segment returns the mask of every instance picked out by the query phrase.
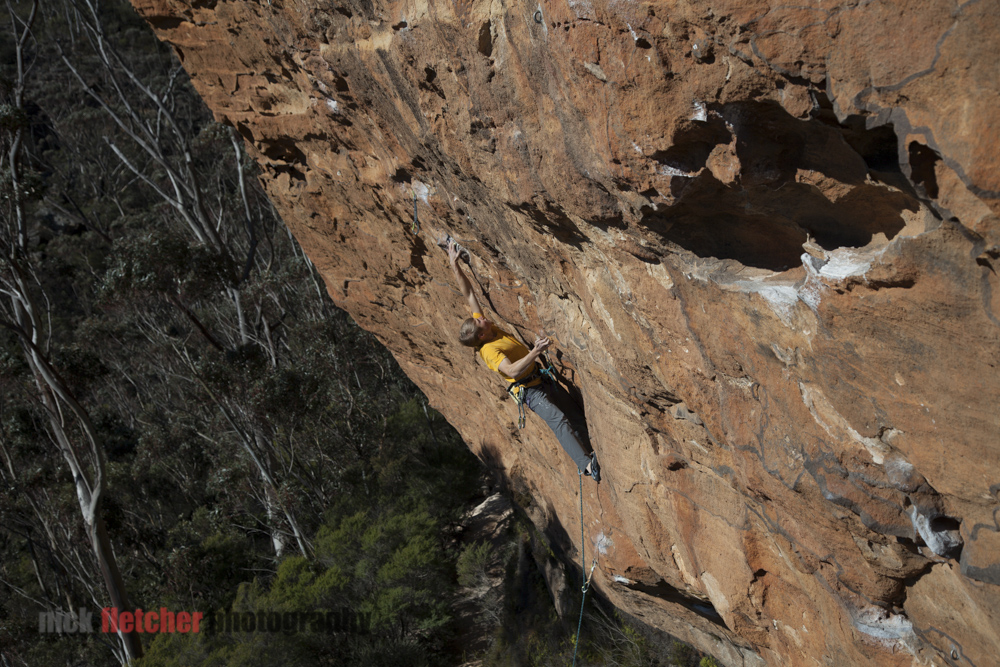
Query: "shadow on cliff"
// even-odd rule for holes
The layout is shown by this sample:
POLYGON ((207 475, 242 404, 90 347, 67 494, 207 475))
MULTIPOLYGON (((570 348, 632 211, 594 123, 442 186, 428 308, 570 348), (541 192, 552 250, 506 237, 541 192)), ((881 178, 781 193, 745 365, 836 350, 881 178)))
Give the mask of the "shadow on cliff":
POLYGON ((673 243, 701 257, 736 260, 749 266, 779 271, 801 264, 802 246, 810 237, 822 248, 863 247, 874 241, 889 242, 904 228, 903 210, 917 211, 917 195, 902 174, 896 148, 897 141, 891 125, 868 130, 850 118, 841 126, 829 111, 818 105, 810 120, 795 119, 774 102, 743 102, 719 106, 702 120, 692 120, 677 130, 672 147, 655 155, 663 173, 671 175, 671 194, 675 202, 667 207, 643 207, 640 224, 673 243))
MULTIPOLYGON (((562 610, 563 622, 567 621, 566 613, 578 600, 578 592, 584 581, 584 575, 579 568, 581 555, 554 506, 549 503, 542 507, 536 500, 542 495, 535 493, 527 481, 517 473, 508 476, 502 464, 500 448, 493 443, 483 442, 478 456, 492 477, 492 486, 513 499, 518 507, 531 519, 531 523, 540 529, 552 558, 566 569, 565 578, 547 576, 549 592, 557 608, 562 610)), ((730 629, 710 601, 690 596, 661 578, 648 568, 640 568, 651 576, 644 581, 615 582, 630 591, 680 606, 721 628, 730 629)), ((588 562, 595 557, 601 562, 597 546, 593 541, 588 541, 586 555, 588 562)), ((606 600, 598 589, 592 589, 595 594, 606 600)), ((575 497, 577 492, 575 487, 571 491, 575 497)))
MULTIPOLYGON (((510 209, 525 216, 532 223, 539 232, 550 235, 561 242, 570 245, 578 250, 583 250, 588 238, 567 214, 564 209, 548 199, 538 203, 507 204, 510 209)), ((616 211, 600 210, 598 215, 589 219, 587 222, 605 230, 611 228, 624 226, 621 214, 616 211)), ((595 184, 603 194, 607 192, 601 185, 595 184)))

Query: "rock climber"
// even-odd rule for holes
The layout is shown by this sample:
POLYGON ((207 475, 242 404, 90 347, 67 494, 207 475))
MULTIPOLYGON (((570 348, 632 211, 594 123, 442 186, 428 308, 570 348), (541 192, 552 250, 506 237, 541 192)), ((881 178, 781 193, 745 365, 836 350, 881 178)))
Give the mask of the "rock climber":
POLYGON ((490 369, 499 373, 509 385, 508 391, 520 406, 526 406, 545 421, 583 475, 591 476, 596 482, 600 482, 600 468, 594 452, 588 456, 581 445, 580 434, 586 433, 584 417, 567 392, 557 381, 544 379, 542 369, 537 361, 539 357, 551 344, 551 340, 544 336, 537 338, 531 350, 510 334, 498 328, 485 316, 468 278, 460 266, 464 250, 452 240, 446 244, 450 263, 460 288, 472 312, 472 316, 464 321, 458 337, 463 345, 475 348, 490 369))

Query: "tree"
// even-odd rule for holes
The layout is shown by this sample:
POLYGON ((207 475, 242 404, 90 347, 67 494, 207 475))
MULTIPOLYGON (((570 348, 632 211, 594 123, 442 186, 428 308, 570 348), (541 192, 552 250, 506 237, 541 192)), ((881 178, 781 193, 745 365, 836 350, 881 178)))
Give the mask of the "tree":
MULTIPOLYGON (((13 664, 98 663, 130 660, 119 639, 100 635, 38 639, 36 610, 102 608, 111 598, 95 556, 112 542, 119 573, 136 607, 212 610, 250 602, 260 609, 289 602, 281 595, 299 589, 281 575, 291 561, 316 574, 329 573, 326 533, 361 513, 371 573, 353 570, 343 584, 353 604, 380 611, 377 638, 354 638, 345 645, 315 637, 298 647, 304 657, 319 646, 333 663, 345 650, 365 664, 422 664, 441 647, 446 615, 440 603, 451 585, 450 557, 442 548, 443 525, 455 519, 476 479, 476 461, 441 417, 428 408, 385 349, 331 304, 313 268, 269 205, 238 139, 209 116, 170 53, 122 0, 90 5, 40 3, 30 34, 18 23, 25 65, 20 79, 13 39, 0 42, 0 81, 4 81, 3 169, 0 190, 4 226, 0 318, 12 326, 0 326, 0 531, 0 611, 11 641, 0 648, 0 658, 13 664), (220 244, 201 238, 187 221, 202 215, 187 186, 193 186, 220 244), (7 174, 18 127, 17 171, 7 174), (257 598, 239 593, 256 578, 257 598), (20 103, 14 105, 16 81, 22 81, 20 103)), ((163 655, 160 638, 142 649, 150 660, 163 655)), ((19 0, 17 16, 28 18, 32 0, 19 0)))
MULTIPOLYGON (((15 41, 16 73, 9 99, 4 105, 12 119, 7 130, 6 172, 10 183, 6 220, 0 239, 4 262, 0 273, 0 292, 5 297, 0 308, 0 325, 15 334, 35 385, 36 397, 47 419, 48 434, 72 476, 82 518, 111 603, 120 610, 132 609, 100 509, 106 487, 106 470, 104 453, 99 435, 87 410, 80 403, 51 360, 46 344, 50 340, 40 304, 48 301, 33 265, 29 240, 26 202, 30 193, 25 187, 23 175, 23 148, 27 114, 24 110, 24 93, 27 68, 26 50, 38 9, 38 0, 34 0, 27 18, 23 18, 8 4, 15 41)), ((136 632, 120 633, 123 662, 130 662, 142 656, 142 646, 136 632)))

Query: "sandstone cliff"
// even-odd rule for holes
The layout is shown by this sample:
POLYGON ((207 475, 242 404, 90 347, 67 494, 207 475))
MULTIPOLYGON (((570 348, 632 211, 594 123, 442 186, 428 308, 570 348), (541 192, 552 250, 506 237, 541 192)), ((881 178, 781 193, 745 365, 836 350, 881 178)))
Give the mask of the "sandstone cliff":
POLYGON ((265 188, 320 272, 336 302, 377 335, 474 450, 531 493, 533 518, 568 559, 579 555, 578 479, 575 468, 537 418, 521 432, 499 381, 454 340, 465 311, 436 238, 447 232, 465 244, 498 321, 528 338, 542 327, 558 341, 557 361, 583 403, 606 481, 584 484, 586 554, 598 554, 596 585, 615 604, 713 654, 727 665, 993 665, 1000 655, 1000 277, 1000 170, 1000 21, 994 2, 825 0, 794 7, 771 0, 665 1, 555 0, 541 4, 471 0, 218 1, 133 0, 139 11, 174 48, 216 117, 238 129, 264 170, 265 188))

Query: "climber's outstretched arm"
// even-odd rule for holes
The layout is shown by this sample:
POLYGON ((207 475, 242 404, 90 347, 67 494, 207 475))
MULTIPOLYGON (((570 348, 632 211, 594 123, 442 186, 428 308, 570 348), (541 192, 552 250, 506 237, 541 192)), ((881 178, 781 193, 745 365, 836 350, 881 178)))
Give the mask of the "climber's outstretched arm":
POLYGON ((460 257, 460 252, 453 240, 448 246, 448 254, 452 270, 455 275, 461 292, 466 299, 473 314, 478 313, 483 313, 477 297, 474 292, 471 283, 459 265, 460 257))

